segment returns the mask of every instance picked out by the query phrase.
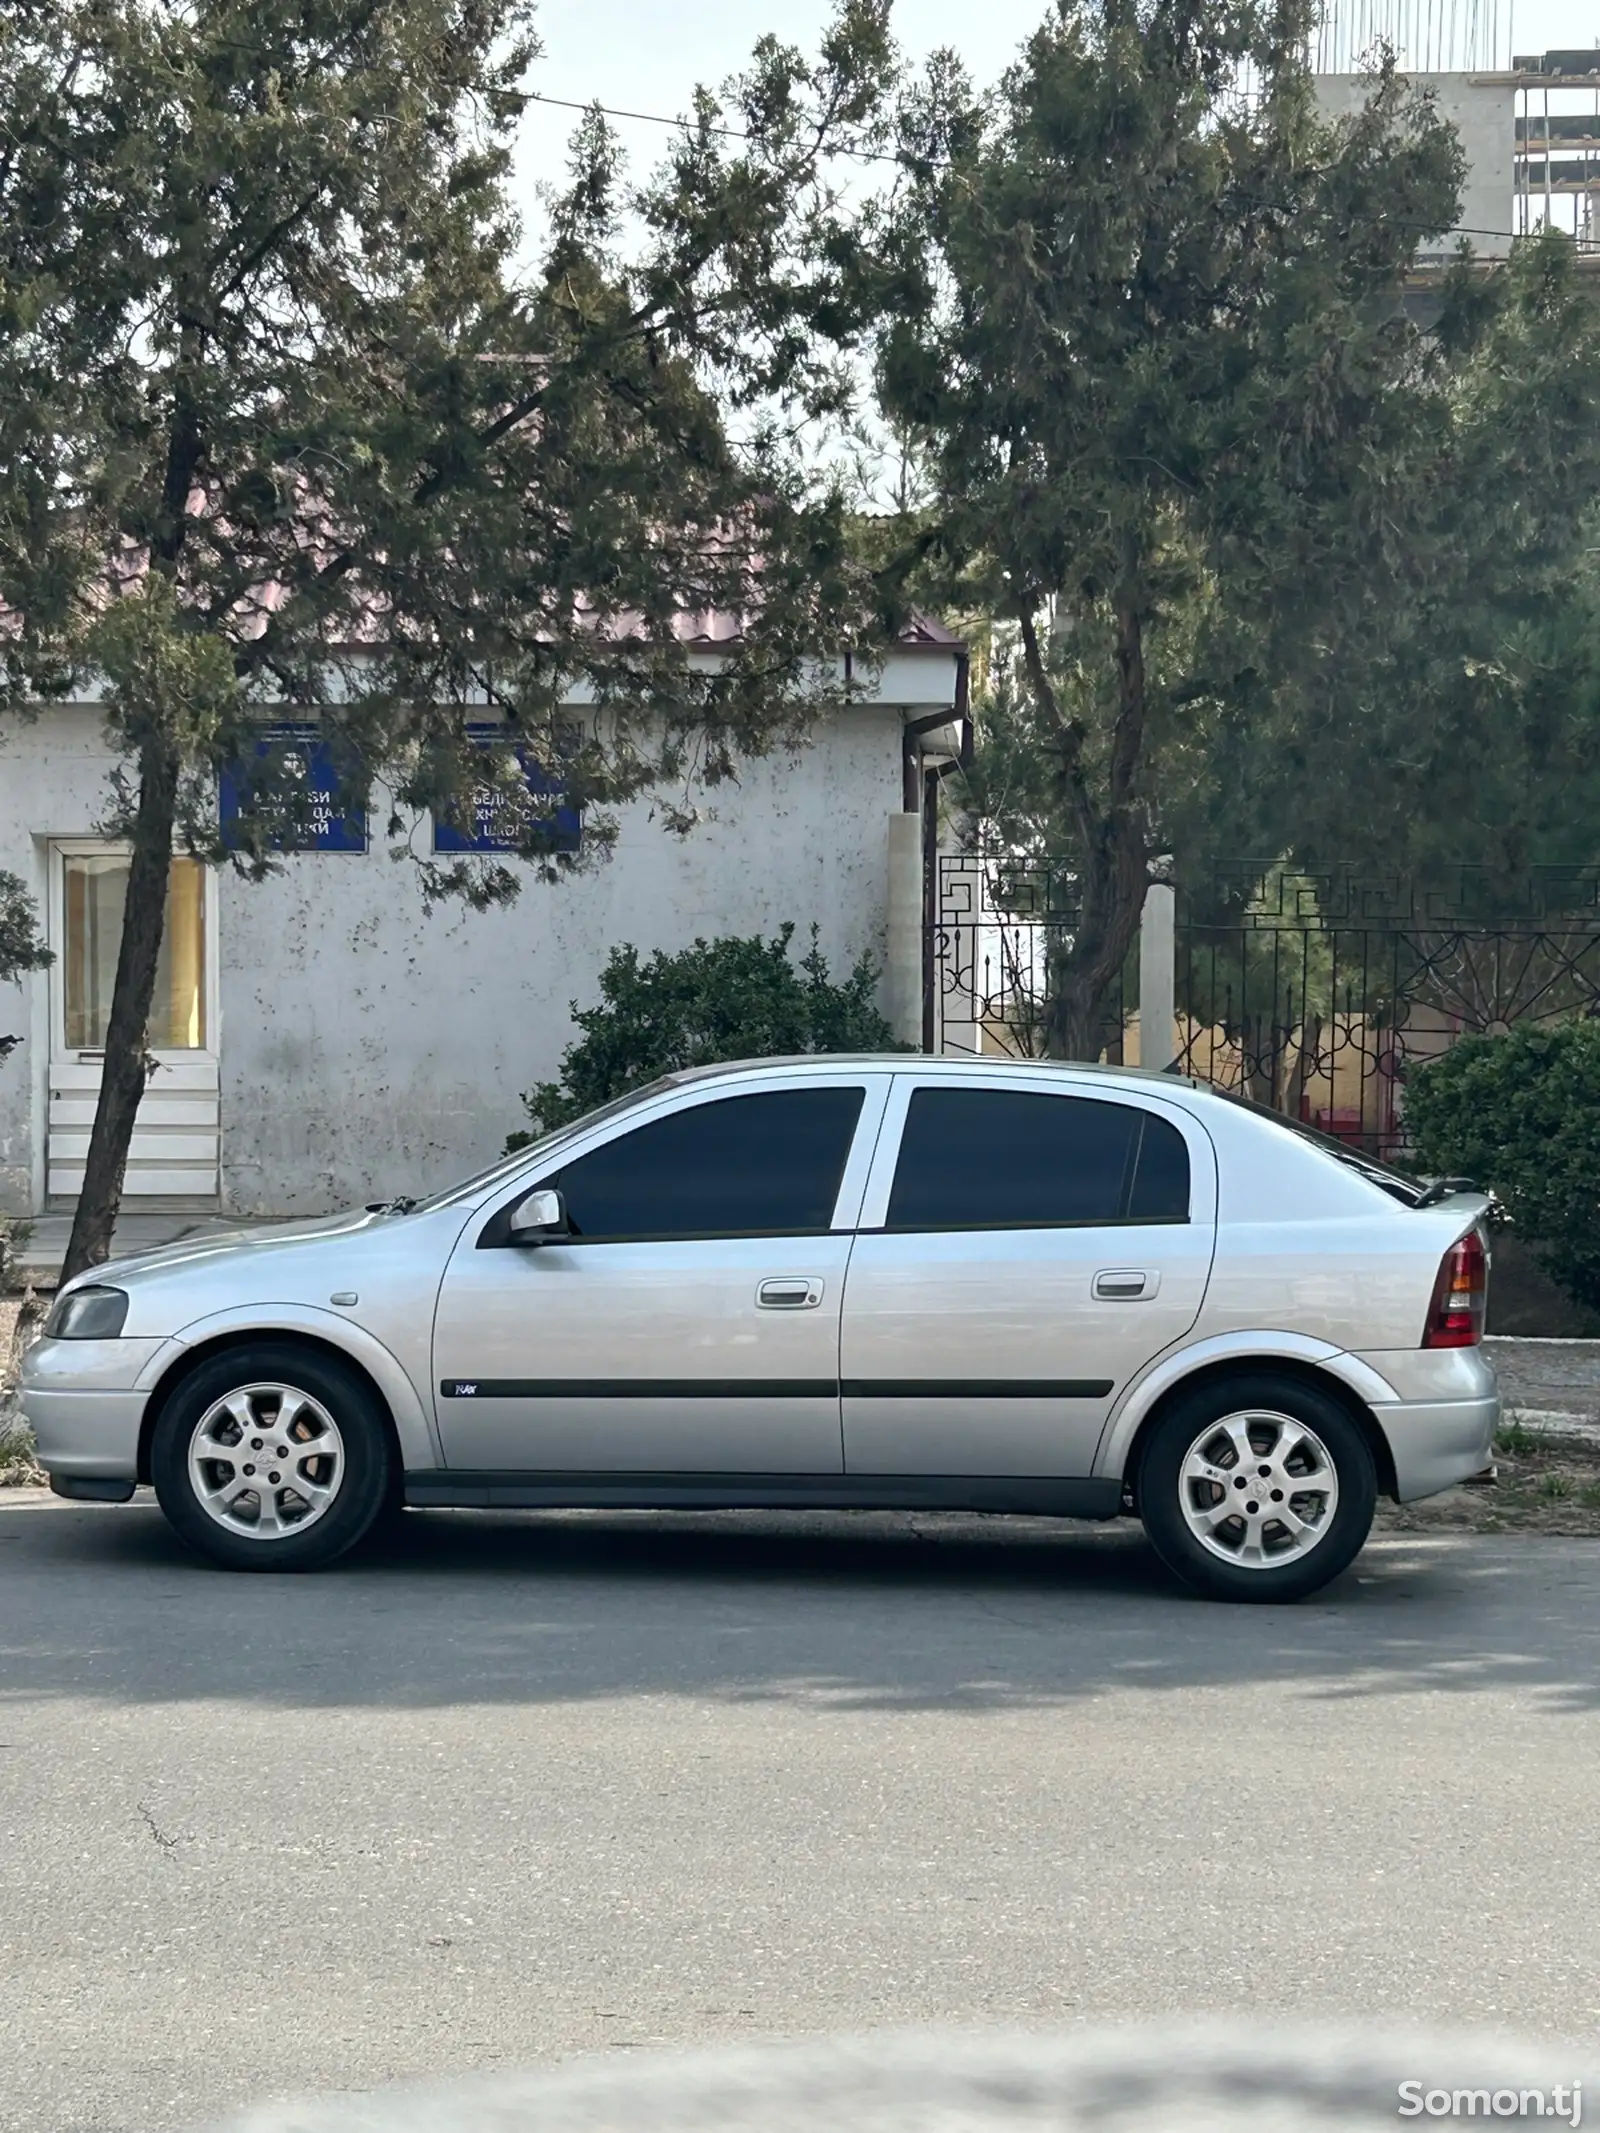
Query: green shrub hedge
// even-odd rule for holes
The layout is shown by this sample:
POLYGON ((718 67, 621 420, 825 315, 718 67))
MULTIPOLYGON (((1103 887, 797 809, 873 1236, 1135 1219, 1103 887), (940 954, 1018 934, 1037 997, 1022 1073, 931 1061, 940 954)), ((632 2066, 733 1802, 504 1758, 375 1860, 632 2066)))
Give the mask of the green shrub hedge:
POLYGON ((1405 1121, 1422 1169, 1466 1175, 1497 1194, 1518 1229, 1564 1291, 1587 1307, 1600 1307, 1600 1021, 1578 1021, 1541 1026, 1529 1024, 1497 1036, 1464 1038, 1438 1059, 1411 1071, 1405 1086, 1405 1121))
POLYGON ((672 1071, 737 1059, 795 1054, 895 1050, 891 1028, 876 1007, 877 971, 869 956, 860 958, 842 983, 833 982, 813 932, 810 952, 796 964, 788 953, 795 927, 787 923, 771 941, 758 936, 700 939, 676 954, 656 952, 645 962, 628 943, 613 949, 600 979, 601 1001, 591 1010, 571 1009, 582 1037, 564 1053, 559 1081, 539 1085, 522 1096, 532 1127, 509 1135, 508 1152, 618 1096, 672 1071))

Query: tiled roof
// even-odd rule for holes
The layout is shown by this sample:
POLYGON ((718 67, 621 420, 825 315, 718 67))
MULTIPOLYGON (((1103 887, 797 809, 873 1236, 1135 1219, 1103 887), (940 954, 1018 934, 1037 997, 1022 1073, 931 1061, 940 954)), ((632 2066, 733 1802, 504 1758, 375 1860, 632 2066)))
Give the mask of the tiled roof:
MULTIPOLYGON (((735 645, 744 639, 744 617, 730 610, 685 610, 675 618, 675 634, 687 646, 711 648, 735 645)), ((280 582, 266 581, 248 590, 238 599, 232 613, 232 627, 239 638, 247 642, 262 635, 271 617, 289 597, 289 588, 280 582)), ((963 650, 965 641, 934 618, 916 612, 896 640, 900 649, 963 650)), ((129 590, 143 578, 148 568, 148 550, 132 549, 108 566, 102 594, 106 600, 129 590)), ((334 641, 346 649, 377 645, 382 639, 382 602, 374 598, 355 619, 347 635, 334 641)), ((14 634, 18 621, 15 612, 0 601, 0 634, 14 634)), ((611 627, 625 637, 628 631, 614 622, 611 627)))

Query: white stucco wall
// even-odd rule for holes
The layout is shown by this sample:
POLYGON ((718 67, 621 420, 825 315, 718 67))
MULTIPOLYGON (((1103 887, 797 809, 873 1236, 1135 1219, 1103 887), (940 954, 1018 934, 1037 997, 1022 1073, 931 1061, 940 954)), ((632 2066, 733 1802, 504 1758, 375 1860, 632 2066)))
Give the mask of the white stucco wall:
MULTIPOLYGON (((103 744, 99 712, 66 706, 43 714, 34 723, 10 723, 0 739, 0 865, 24 880, 36 900, 42 927, 48 904, 48 843, 51 838, 93 836, 106 809, 112 758, 103 744)), ((0 984, 0 1032, 22 1036, 23 1042, 0 1067, 0 1214, 29 1213, 42 1205, 49 1049, 49 991, 44 973, 13 986, 0 984)))
MULTIPOLYGON (((1463 73, 1418 73, 1409 77, 1417 86, 1433 89, 1440 113, 1457 127, 1467 166, 1459 213, 1459 230, 1466 234, 1474 251, 1485 257, 1503 256, 1510 250, 1513 206, 1515 93, 1510 84, 1463 73)), ((1360 108, 1371 93, 1371 80, 1362 74, 1317 75, 1314 85, 1318 103, 1327 117, 1340 117, 1360 108)), ((1428 252, 1454 251, 1456 236, 1428 241, 1428 252)))
MULTIPOLYGON (((813 920, 837 976, 864 949, 884 957, 888 888, 888 817, 902 807, 902 709, 878 704, 831 720, 802 753, 746 764, 738 784, 708 796, 717 816, 680 842, 641 803, 625 811, 616 854, 594 870, 551 888, 530 878, 515 907, 482 915, 446 907, 425 916, 414 874, 388 857, 380 834, 367 855, 301 854, 259 887, 223 872, 215 882, 220 962, 221 1149, 224 1206, 245 1215, 282 1215, 331 1210, 383 1194, 427 1191, 491 1159, 523 1117, 518 1092, 554 1074, 572 1031, 568 1002, 593 1003, 607 952, 617 942, 675 950, 699 935, 767 930, 793 919, 802 943, 813 920)), ((93 707, 61 707, 8 734, 0 751, 0 863, 26 878, 45 907, 49 840, 93 834, 112 765, 93 707)), ((27 1039, 0 1072, 0 1211, 25 1212, 41 1204, 49 1047, 48 984, 43 978, 0 990, 0 1027, 27 1039)), ((929 660, 926 682, 885 692, 949 703, 950 664, 929 660)))

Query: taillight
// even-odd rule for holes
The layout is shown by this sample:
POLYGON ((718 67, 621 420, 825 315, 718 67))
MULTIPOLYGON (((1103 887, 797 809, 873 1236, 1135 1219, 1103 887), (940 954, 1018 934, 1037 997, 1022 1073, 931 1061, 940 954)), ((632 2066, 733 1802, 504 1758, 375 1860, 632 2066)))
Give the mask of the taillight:
POLYGON ((1441 1264, 1422 1341, 1424 1348, 1445 1348, 1478 1345, 1484 1333, 1488 1263, 1482 1235, 1474 1228, 1448 1250, 1441 1264))

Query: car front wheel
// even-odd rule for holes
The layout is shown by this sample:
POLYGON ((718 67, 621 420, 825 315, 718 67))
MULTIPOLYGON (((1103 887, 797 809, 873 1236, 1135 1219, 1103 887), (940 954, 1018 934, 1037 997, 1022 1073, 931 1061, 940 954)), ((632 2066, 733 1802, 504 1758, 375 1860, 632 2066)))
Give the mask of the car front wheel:
POLYGON ((1165 1564, 1191 1586, 1211 1597, 1251 1601, 1291 1601, 1318 1590, 1350 1565, 1368 1537, 1376 1506, 1377 1486, 1373 1456, 1361 1428, 1340 1401, 1292 1377, 1243 1373, 1206 1384, 1179 1398, 1155 1426, 1144 1448, 1137 1481, 1137 1502, 1147 1534, 1165 1564))
POLYGON ((224 1352, 203 1363, 175 1389, 156 1424, 151 1447, 152 1480, 165 1515, 184 1539, 215 1562, 232 1569, 281 1571, 318 1569, 352 1548, 374 1524, 389 1498, 392 1460, 385 1422, 370 1388, 338 1360, 287 1342, 261 1341, 224 1352))

